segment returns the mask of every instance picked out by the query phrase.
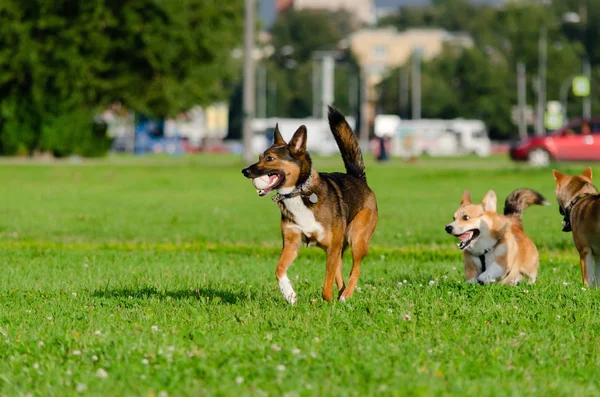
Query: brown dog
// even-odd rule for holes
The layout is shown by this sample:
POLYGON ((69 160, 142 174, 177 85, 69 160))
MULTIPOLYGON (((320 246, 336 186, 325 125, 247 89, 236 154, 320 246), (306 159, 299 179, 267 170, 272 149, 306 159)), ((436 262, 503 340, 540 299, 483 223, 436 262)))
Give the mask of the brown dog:
POLYGON ((282 213, 281 224, 283 247, 275 273, 282 293, 289 303, 294 304, 297 298, 287 274, 288 269, 296 257, 302 242, 319 246, 327 253, 326 273, 322 296, 324 300, 331 301, 333 294, 333 283, 335 279, 339 292, 339 300, 343 301, 351 297, 359 279, 361 262, 366 253, 378 219, 378 213, 375 195, 368 186, 361 151, 355 136, 342 114, 330 106, 328 115, 330 127, 340 151, 347 173, 319 173, 312 168, 312 161, 306 149, 307 131, 305 126, 300 126, 289 143, 285 142, 276 126, 274 134, 274 142, 259 158, 259 162, 242 170, 243 175, 250 179, 268 176, 268 187, 257 190, 260 197, 274 190, 279 192, 272 199, 277 203, 282 213), (342 254, 349 244, 351 248, 353 263, 348 284, 344 284, 342 273, 342 254))
POLYGON ((559 206, 560 213, 564 216, 563 231, 567 232, 572 231, 574 243, 580 255, 580 264, 582 275, 582 280, 585 285, 593 286, 600 283, 600 195, 592 183, 592 168, 587 168, 581 175, 569 176, 553 170, 556 187, 555 191, 559 206))
POLYGON ((497 200, 495 192, 490 189, 480 204, 472 204, 469 190, 464 192, 460 205, 453 217, 454 221, 445 227, 446 232, 460 238, 458 246, 463 251, 465 268, 465 275, 467 282, 478 282, 484 284, 495 282, 510 285, 514 285, 521 281, 523 276, 527 276, 530 284, 536 283, 539 258, 537 249, 535 245, 524 232, 521 216, 524 209, 533 204, 542 205, 548 204, 540 194, 530 189, 520 189, 510 193, 505 202, 504 215, 497 214, 497 200))

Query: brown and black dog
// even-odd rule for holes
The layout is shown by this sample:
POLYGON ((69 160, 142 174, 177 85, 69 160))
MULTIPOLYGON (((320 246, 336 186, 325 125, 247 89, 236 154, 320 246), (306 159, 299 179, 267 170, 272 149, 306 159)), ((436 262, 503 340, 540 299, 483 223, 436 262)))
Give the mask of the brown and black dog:
POLYGON ((588 168, 580 175, 571 176, 563 174, 557 170, 553 170, 556 187, 555 191, 560 213, 564 216, 563 225, 563 231, 568 232, 572 231, 574 243, 580 255, 580 264, 583 284, 590 286, 596 286, 600 284, 600 195, 592 182, 592 169, 588 168))
POLYGON ((329 125, 340 151, 347 173, 319 173, 313 168, 310 156, 306 149, 307 131, 306 126, 300 126, 289 143, 285 142, 276 125, 273 145, 259 156, 258 162, 242 170, 244 176, 252 179, 268 175, 268 187, 258 190, 258 195, 263 196, 274 190, 279 191, 272 199, 277 203, 281 211, 281 227, 283 247, 275 273, 283 296, 291 305, 296 302, 297 296, 287 275, 287 270, 295 259, 302 244, 320 246, 326 253, 326 272, 322 295, 324 300, 331 301, 333 296, 333 283, 335 279, 339 292, 339 300, 344 301, 352 296, 359 278, 361 261, 366 254, 378 220, 378 213, 375 195, 367 184, 362 154, 355 135, 342 114, 329 106, 329 125), (348 284, 344 283, 342 272, 342 256, 347 246, 351 246, 353 262, 348 284))
POLYGON ((504 215, 497 214, 497 197, 493 190, 488 191, 482 202, 477 204, 472 203, 469 190, 464 192, 460 205, 454 214, 453 222, 445 226, 446 232, 459 238, 460 242, 458 246, 464 254, 465 275, 467 282, 478 282, 484 284, 496 282, 508 285, 514 285, 520 282, 523 276, 527 276, 531 285, 536 282, 539 263, 539 258, 536 246, 524 231, 521 218, 523 210, 531 205, 548 205, 542 195, 532 189, 519 189, 512 192, 505 200, 504 215))

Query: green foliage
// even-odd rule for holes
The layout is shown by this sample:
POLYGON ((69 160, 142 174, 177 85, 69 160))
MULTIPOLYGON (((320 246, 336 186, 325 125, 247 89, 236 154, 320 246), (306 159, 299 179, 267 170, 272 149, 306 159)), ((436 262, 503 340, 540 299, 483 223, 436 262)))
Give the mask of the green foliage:
MULTIPOLYGON (((566 23, 563 18, 565 11, 580 11, 579 6, 569 5, 567 1, 558 1, 549 6, 531 3, 509 3, 500 7, 469 3, 463 0, 440 0, 427 7, 402 8, 399 14, 387 17, 382 23, 403 29, 411 27, 430 26, 442 27, 451 31, 467 31, 475 40, 475 48, 461 52, 446 50, 438 57, 423 64, 423 116, 435 118, 473 117, 481 118, 488 125, 492 138, 505 139, 516 136, 516 127, 510 119, 511 109, 517 102, 516 71, 518 62, 523 62, 526 68, 528 103, 535 108, 536 94, 535 83, 538 74, 540 30, 547 29, 547 97, 548 101, 560 99, 560 87, 570 76, 581 73, 583 57, 587 54, 591 59, 596 74, 600 73, 600 65, 595 61, 594 54, 597 46, 589 46, 581 32, 582 28, 592 38, 598 22, 587 19, 586 23, 574 24, 566 23)), ((381 84, 381 109, 398 113, 398 70, 392 72, 381 84)), ((581 113, 581 100, 569 95, 568 115, 578 117, 581 113)), ((600 90, 592 90, 594 110, 600 106, 600 90)), ((594 4, 600 5, 600 1, 594 0, 594 4)))
POLYGON ((62 113, 45 121, 42 128, 39 145, 39 148, 44 151, 52 152, 55 156, 60 157, 75 154, 87 157, 94 157, 102 155, 106 153, 110 147, 110 140, 106 135, 106 125, 102 123, 93 123, 93 113, 80 110, 69 113, 62 113), (67 130, 64 126, 68 126, 67 130))
POLYGON ((270 31, 273 37, 273 44, 277 50, 287 45, 291 45, 294 50, 294 58, 298 63, 303 63, 311 60, 314 51, 330 50, 335 48, 337 43, 348 35, 351 31, 352 22, 349 14, 343 12, 339 13, 316 10, 290 10, 276 19, 270 31))
MULTIPOLYGON (((524 228, 538 246, 541 254, 540 276, 535 286, 465 285, 461 253, 443 229, 457 207, 464 188, 472 190, 473 200, 480 200, 488 189, 495 188, 500 202, 514 188, 525 186, 537 189, 551 202, 554 186, 550 169, 534 170, 514 165, 504 158, 421 159, 413 165, 396 160, 381 165, 367 158, 368 179, 378 198, 380 219, 369 254, 364 260, 357 292, 346 304, 321 302, 320 291, 324 276, 324 254, 318 248, 303 248, 288 273, 300 300, 292 308, 282 298, 273 275, 281 245, 278 208, 269 198, 258 198, 250 182, 241 178, 239 158, 219 156, 172 157, 111 157, 77 166, 11 165, 6 159, 0 169, 3 191, 0 221, 0 257, 6 265, 0 280, 0 385, 3 395, 119 396, 256 395, 344 396, 403 395, 444 396, 596 396, 600 390, 600 380, 595 376, 600 358, 598 340, 600 291, 582 288, 577 254, 570 235, 562 232, 556 205, 530 208, 524 214, 524 228)), ((317 170, 343 170, 341 159, 314 159, 317 170)), ((583 165, 558 165, 565 172, 582 172, 583 165)), ((344 259, 343 273, 347 280, 351 258, 344 259)))
POLYGON ((96 155, 107 148, 104 137, 91 138, 99 133, 93 129, 81 130, 86 125, 91 127, 94 111, 109 103, 119 101, 128 108, 153 116, 172 116, 197 104, 205 104, 225 94, 224 84, 231 75, 230 50, 240 42, 243 10, 241 0, 222 2, 215 0, 183 0, 175 2, 154 0, 106 0, 87 2, 75 0, 33 0, 27 1, 7 0, 0 3, 0 86, 0 137, 3 153, 30 152, 35 149, 47 150, 64 155, 72 153, 96 155), (86 121, 81 120, 82 108, 90 118, 86 121), (76 125, 59 123, 64 121, 77 121, 76 125))

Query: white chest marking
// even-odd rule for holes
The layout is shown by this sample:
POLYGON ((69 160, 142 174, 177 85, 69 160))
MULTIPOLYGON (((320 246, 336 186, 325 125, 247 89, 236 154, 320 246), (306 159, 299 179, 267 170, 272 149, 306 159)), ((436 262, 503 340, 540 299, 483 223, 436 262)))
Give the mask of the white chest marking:
MULTIPOLYGON (((480 236, 476 242, 466 249, 474 256, 478 256, 491 249, 497 244, 497 240, 492 238, 488 236, 480 236)), ((486 262, 489 260, 486 254, 486 262)), ((493 257, 490 262, 496 260, 493 257)))
MULTIPOLYGON (((315 233, 317 234, 317 240, 320 241, 324 238, 324 230, 322 225, 316 221, 314 214, 304 203, 300 196, 287 199, 283 199, 283 203, 286 208, 294 217, 294 222, 297 228, 308 237, 315 233)), ((285 193, 282 188, 280 191, 285 194, 285 193)))

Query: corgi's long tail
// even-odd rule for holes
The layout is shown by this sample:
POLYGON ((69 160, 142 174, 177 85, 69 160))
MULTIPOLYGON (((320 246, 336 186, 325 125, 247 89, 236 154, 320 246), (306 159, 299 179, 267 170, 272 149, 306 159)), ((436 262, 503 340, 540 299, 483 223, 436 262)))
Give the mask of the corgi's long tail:
POLYGON ((362 180, 366 182, 366 174, 362 154, 358 142, 354 133, 348 124, 345 118, 338 110, 329 105, 328 117, 330 128, 340 151, 346 169, 346 173, 362 180))
POLYGON ((504 215, 515 216, 521 218, 524 209, 532 205, 550 205, 540 193, 531 189, 517 189, 510 194, 505 200, 504 215))

